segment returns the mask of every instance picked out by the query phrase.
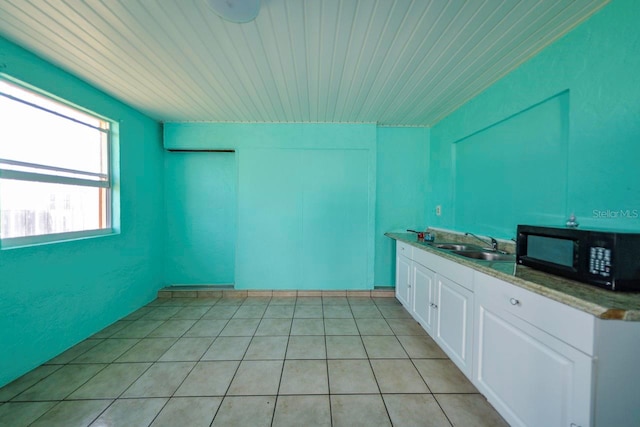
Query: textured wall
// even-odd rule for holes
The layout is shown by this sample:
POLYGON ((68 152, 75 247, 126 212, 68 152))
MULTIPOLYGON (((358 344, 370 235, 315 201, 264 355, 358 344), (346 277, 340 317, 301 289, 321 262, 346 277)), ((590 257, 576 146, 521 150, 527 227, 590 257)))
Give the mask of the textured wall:
POLYGON ((430 184, 432 188, 429 224, 442 227, 487 233, 506 238, 514 237, 516 223, 552 223, 561 225, 572 212, 583 226, 640 230, 640 183, 637 163, 640 156, 640 85, 637 77, 640 73, 640 33, 636 30, 640 16, 640 3, 630 0, 616 0, 571 32, 432 128, 430 184), (455 156, 462 146, 482 132, 490 132, 491 138, 483 139, 484 149, 477 152, 476 163, 483 166, 474 176, 462 176, 456 169, 463 166, 455 156), (560 149, 548 151, 547 168, 532 167, 527 150, 536 150, 540 141, 530 139, 530 135, 543 135, 550 127, 559 127, 554 141, 544 142, 560 149), (492 189, 475 184, 471 195, 454 178, 494 183, 505 168, 515 171, 515 175, 503 178, 501 187, 502 197, 496 197, 492 189), (565 107, 555 115, 527 115, 530 108, 560 95, 566 98, 565 107), (486 199, 514 214, 507 216, 487 212, 486 199), (498 153, 500 146, 523 144, 522 149, 507 156, 498 153), (529 206, 523 192, 539 203, 546 203, 543 209, 529 206), (443 205, 443 216, 434 216, 435 204, 443 205), (476 199, 476 203, 460 202, 470 196, 476 199), (564 194, 559 201, 557 194, 564 186, 564 194), (549 176, 556 176, 553 182, 546 181, 549 176), (566 173, 559 171, 560 166, 566 168, 566 173))
POLYGON ((377 135, 377 178, 376 219, 375 285, 388 286, 395 284, 395 241, 385 237, 384 233, 392 230, 423 229, 428 225, 426 221, 427 214, 426 209, 429 204, 427 180, 429 168, 429 144, 430 128, 401 128, 379 127, 377 135))
POLYGON ((162 282, 162 222, 163 188, 161 128, 157 123, 0 37, 0 61, 4 66, 0 71, 103 115, 120 122, 120 183, 121 233, 117 235, 21 248, 0 250, 0 386, 47 360, 153 299, 162 282))
MULTIPOLYGON (((214 255, 228 263, 235 258, 234 282, 238 289, 363 289, 373 286, 376 147, 376 126, 371 124, 247 124, 171 123, 165 125, 165 144, 166 148, 197 149, 234 149, 237 168, 237 239, 227 245, 226 253, 219 252, 214 255)), ((194 188, 209 189, 211 180, 218 181, 226 172, 210 162, 208 169, 172 169, 167 176, 167 181, 173 180, 173 176, 185 176, 194 188)), ((192 223, 204 227, 215 220, 206 210, 193 208, 186 203, 167 208, 192 223)), ((210 234, 210 238, 197 243, 197 247, 210 254, 216 242, 216 235, 210 234)), ((209 276, 224 284, 221 262, 211 261, 219 267, 209 276)), ((219 194, 221 206, 228 212, 236 212, 236 206, 219 194)), ((171 277, 177 283, 204 283, 184 275, 171 277)), ((184 245, 191 245, 191 241, 184 241, 184 245)))
POLYGON ((237 161, 235 153, 166 153, 165 158, 165 217, 166 221, 165 236, 165 282, 169 284, 227 284, 235 282, 235 252, 237 229, 237 161))
POLYGON ((245 149, 240 153, 239 172, 238 236, 236 271, 236 289, 295 289, 306 290, 329 289, 370 289, 372 281, 372 259, 374 190, 369 186, 374 184, 372 176, 376 172, 371 149, 350 149, 344 148, 328 149, 264 149, 245 149))
MULTIPOLYGON (((325 124, 231 124, 171 123, 164 126, 166 148, 211 149, 236 149, 240 192, 238 216, 241 220, 237 242, 238 254, 235 275, 239 287, 354 289, 370 288, 375 285, 394 285, 393 243, 382 234, 390 230, 425 226, 426 188, 424 184, 427 175, 429 130, 425 128, 378 128, 373 125, 325 124), (260 272, 269 271, 269 280, 260 282, 260 272)), ((172 203, 169 189, 174 176, 185 179, 196 188, 206 189, 229 172, 213 163, 206 169, 173 168, 167 174, 168 203, 172 203)), ((205 228, 216 219, 205 211, 177 204, 167 209, 178 219, 182 208, 185 222, 205 228)), ((185 246, 213 255, 214 239, 194 246, 187 239, 180 243, 178 233, 167 231, 178 238, 172 245, 177 248, 185 246)), ((201 283, 203 279, 180 274, 167 277, 173 283, 201 283)), ((228 252, 215 252, 219 259, 232 260, 236 248, 228 244, 228 252)), ((222 268, 208 276, 224 283, 222 268)), ((228 213, 236 208, 223 201, 227 197, 220 194, 222 206, 228 206, 228 213)), ((213 259, 211 267, 220 264, 213 259)), ((175 273, 177 266, 169 269, 175 273)))

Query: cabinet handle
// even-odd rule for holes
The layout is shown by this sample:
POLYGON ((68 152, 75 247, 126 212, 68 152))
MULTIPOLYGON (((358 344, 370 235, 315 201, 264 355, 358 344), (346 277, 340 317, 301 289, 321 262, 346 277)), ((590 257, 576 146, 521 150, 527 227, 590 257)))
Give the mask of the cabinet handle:
POLYGON ((430 305, 432 308, 437 309, 438 307, 436 304, 432 303, 430 303, 430 305))
POLYGON ((571 422, 570 427, 582 427, 577 424, 573 423, 572 423, 571 422))
POLYGON ((516 306, 520 304, 520 301, 518 299, 514 298, 510 298, 510 300, 509 300, 511 304, 512 305, 516 306))

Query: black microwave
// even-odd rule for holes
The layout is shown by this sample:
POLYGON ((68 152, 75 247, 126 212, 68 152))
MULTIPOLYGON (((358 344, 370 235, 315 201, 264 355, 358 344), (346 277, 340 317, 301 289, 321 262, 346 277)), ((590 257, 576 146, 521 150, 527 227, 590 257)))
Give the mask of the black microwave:
POLYGON ((587 229, 547 227, 543 226, 517 225, 516 263, 564 277, 616 291, 640 291, 640 233, 587 229))

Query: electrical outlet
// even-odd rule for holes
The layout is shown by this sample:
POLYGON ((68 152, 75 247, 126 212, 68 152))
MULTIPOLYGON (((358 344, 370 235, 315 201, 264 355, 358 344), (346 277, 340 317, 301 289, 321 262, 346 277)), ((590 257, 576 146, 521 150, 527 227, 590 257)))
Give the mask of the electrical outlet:
POLYGON ((442 212, 442 208, 441 205, 437 205, 435 208, 435 212, 437 216, 440 216, 442 212))

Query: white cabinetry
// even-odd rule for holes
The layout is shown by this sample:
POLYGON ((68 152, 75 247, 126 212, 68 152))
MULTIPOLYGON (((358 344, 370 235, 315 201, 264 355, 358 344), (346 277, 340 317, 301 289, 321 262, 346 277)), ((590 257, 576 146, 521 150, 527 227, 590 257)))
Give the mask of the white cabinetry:
POLYGON ((413 286, 413 299, 412 310, 409 310, 417 322, 431 335, 433 335, 433 327, 436 316, 435 313, 437 307, 435 304, 435 273, 417 262, 413 262, 412 268, 414 281, 413 286))
POLYGON ((424 250, 397 242, 396 295, 405 307, 505 419, 513 426, 546 427, 640 427, 640 370, 637 365, 640 352, 640 322, 601 319, 582 311, 424 250))
POLYGON ((411 311, 411 290, 413 281, 412 268, 412 247, 408 245, 398 242, 397 247, 396 272, 396 297, 408 311, 411 311))
POLYGON ((470 377, 472 372, 473 294, 471 290, 472 280, 472 270, 417 248, 410 252, 404 243, 398 242, 397 251, 396 296, 414 318, 434 339, 457 366, 470 377), (407 264, 410 264, 410 275, 406 278, 407 264), (406 258, 406 253, 411 253, 411 261, 406 258), (460 280, 466 287, 453 280, 460 280))
POLYGON ((512 426, 579 426, 586 427, 591 425, 591 389, 592 358, 563 340, 569 340, 589 351, 589 337, 593 337, 593 317, 582 312, 481 273, 476 273, 475 288, 476 315, 475 324, 475 360, 474 383, 487 398, 512 426), (542 327, 546 324, 556 324, 554 328, 559 336, 552 335, 542 327))
POLYGON ((437 307, 436 314, 436 332, 434 337, 436 341, 463 372, 469 376, 472 374, 472 367, 471 360, 473 337, 473 320, 474 296, 471 291, 442 276, 436 275, 436 303, 437 307))

